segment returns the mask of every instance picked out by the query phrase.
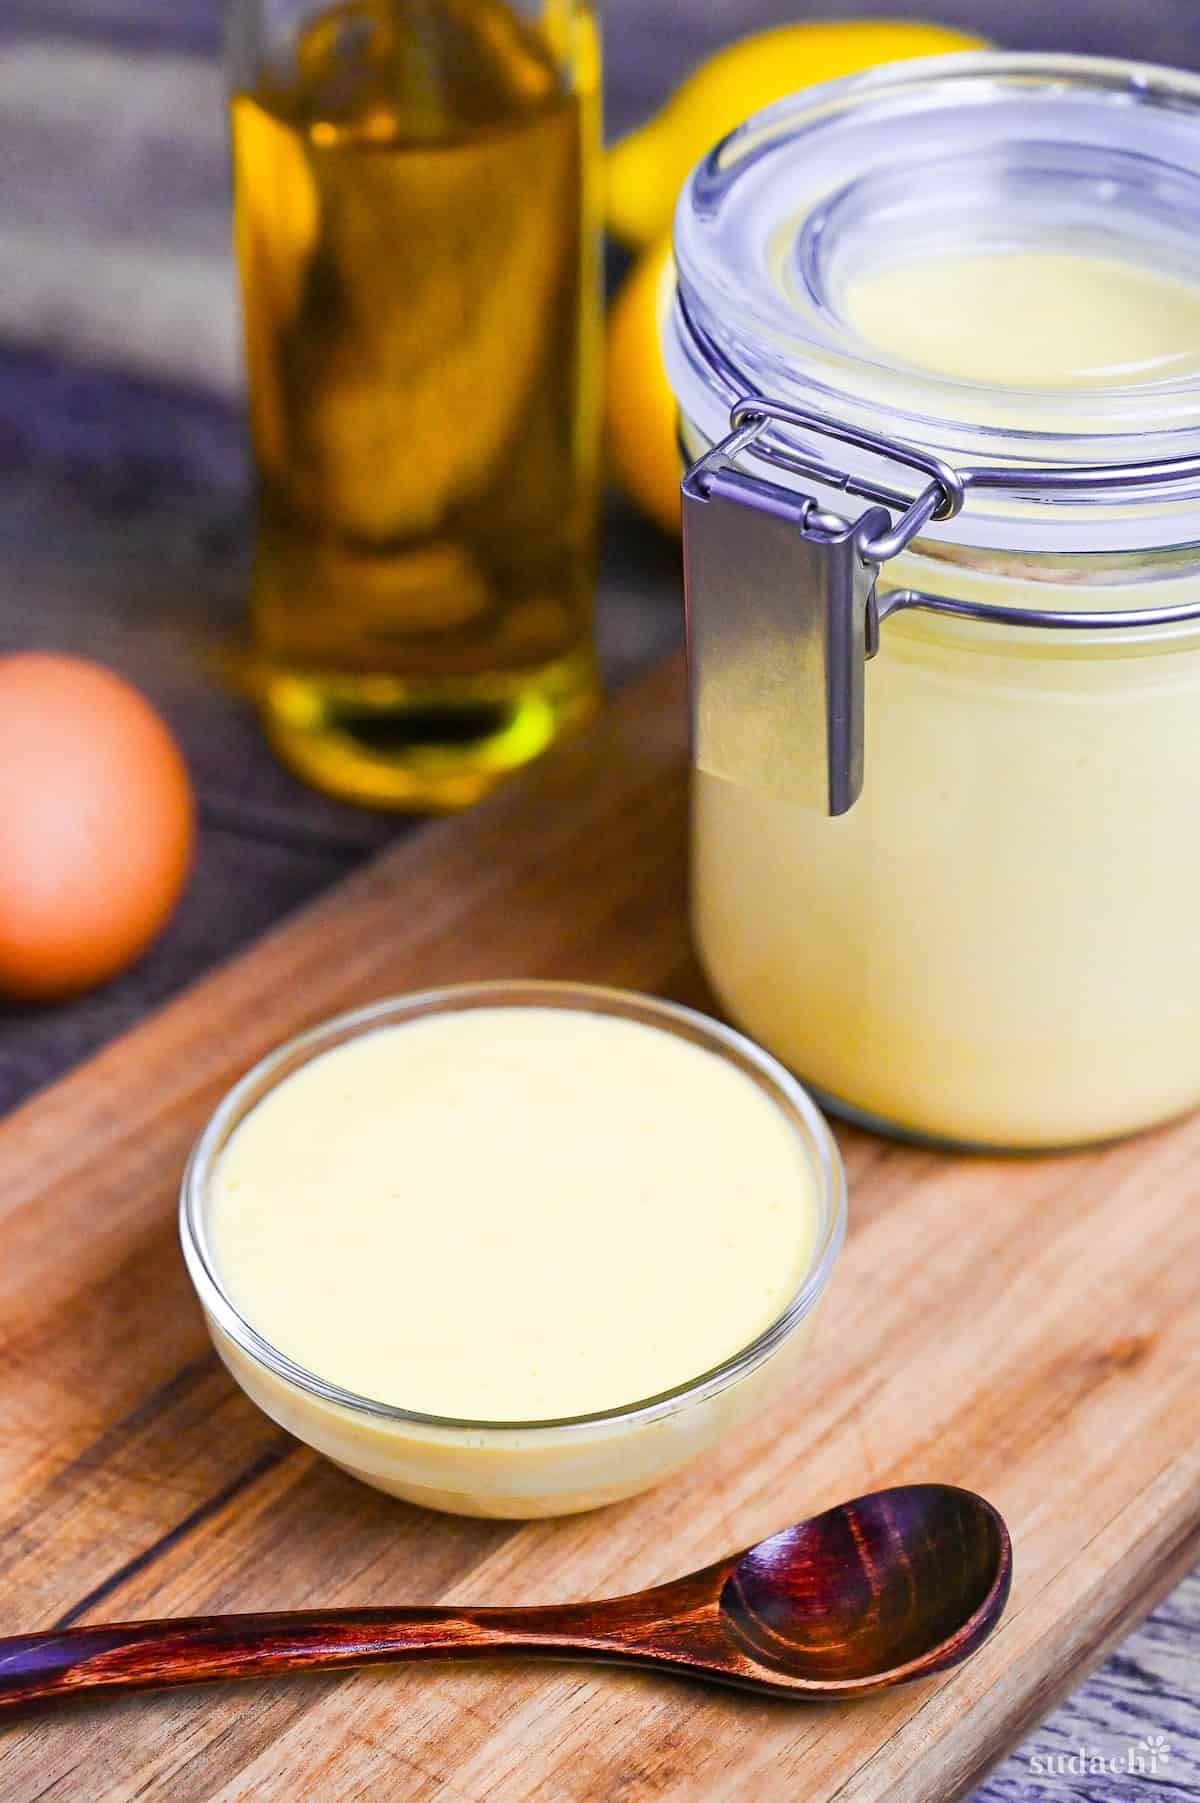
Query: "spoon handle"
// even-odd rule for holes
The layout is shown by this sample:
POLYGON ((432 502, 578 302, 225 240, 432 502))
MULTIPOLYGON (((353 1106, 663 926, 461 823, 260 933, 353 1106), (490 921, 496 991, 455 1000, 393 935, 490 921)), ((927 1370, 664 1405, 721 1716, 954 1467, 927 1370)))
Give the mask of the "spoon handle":
POLYGON ((224 1615, 74 1627, 0 1639, 0 1711, 100 1690, 150 1688, 388 1662, 532 1654, 637 1659, 638 1630, 648 1625, 635 1597, 596 1603, 527 1608, 412 1607, 224 1615))

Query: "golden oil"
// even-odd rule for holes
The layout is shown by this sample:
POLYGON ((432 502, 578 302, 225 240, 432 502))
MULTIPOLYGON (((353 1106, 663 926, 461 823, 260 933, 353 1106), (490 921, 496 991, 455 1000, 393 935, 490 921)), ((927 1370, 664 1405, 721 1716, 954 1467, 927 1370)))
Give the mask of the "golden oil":
POLYGON ((599 75, 595 21, 575 0, 556 0, 532 23, 501 0, 356 0, 315 15, 297 38, 285 75, 263 72, 233 99, 235 230, 242 281, 259 507, 252 612, 263 714, 279 753, 306 778, 341 795, 385 806, 463 806, 589 711, 598 693, 591 624, 596 499, 600 314, 596 263, 599 75))

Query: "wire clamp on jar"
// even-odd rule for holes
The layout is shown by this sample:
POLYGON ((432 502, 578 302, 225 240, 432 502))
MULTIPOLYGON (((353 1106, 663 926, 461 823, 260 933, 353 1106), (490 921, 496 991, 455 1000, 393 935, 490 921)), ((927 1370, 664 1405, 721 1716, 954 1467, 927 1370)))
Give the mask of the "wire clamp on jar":
POLYGON ((730 411, 730 432, 689 467, 682 481, 683 539, 693 757, 700 768, 748 788, 840 816, 862 793, 866 662, 878 653, 881 623, 894 613, 913 608, 1009 626, 1073 630, 1155 626, 1200 619, 1200 601, 1170 608, 1079 612, 987 605, 902 587, 877 595, 882 565, 908 547, 929 524, 956 517, 973 487, 1027 494, 1068 492, 1081 499, 1131 487, 1154 490, 1200 477, 1200 457, 1123 465, 1029 467, 977 465, 958 470, 920 447, 758 395, 738 399, 730 411), (815 451, 764 439, 771 423, 830 439, 927 478, 914 496, 876 478, 831 463, 815 451), (738 466, 741 455, 870 504, 853 522, 821 505, 815 497, 738 466))

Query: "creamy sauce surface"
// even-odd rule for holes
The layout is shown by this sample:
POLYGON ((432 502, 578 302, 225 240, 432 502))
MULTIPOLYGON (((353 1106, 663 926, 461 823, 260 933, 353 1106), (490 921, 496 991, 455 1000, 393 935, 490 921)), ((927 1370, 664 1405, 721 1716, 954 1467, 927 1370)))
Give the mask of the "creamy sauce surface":
POLYGON ((745 1074, 715 1054, 642 1023, 577 1010, 501 1007, 461 1011, 379 1029, 318 1056, 260 1101, 233 1134, 214 1172, 208 1230, 216 1271, 238 1311, 273 1345, 312 1372, 370 1399, 429 1413, 494 1422, 556 1418, 633 1403, 701 1374, 749 1343, 780 1314, 810 1266, 817 1225, 816 1181, 800 1138, 779 1107, 745 1074))
POLYGON ((987 385, 1045 390, 1110 388, 1200 376, 1200 288, 1133 263, 1094 255, 1046 249, 935 255, 850 282, 842 302, 844 316, 860 337, 902 362, 931 373, 987 385))

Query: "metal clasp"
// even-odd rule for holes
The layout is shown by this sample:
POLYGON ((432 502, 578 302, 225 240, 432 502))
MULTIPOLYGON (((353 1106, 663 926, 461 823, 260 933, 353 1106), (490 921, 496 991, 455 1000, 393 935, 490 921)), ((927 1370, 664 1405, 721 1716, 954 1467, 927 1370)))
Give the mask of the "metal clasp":
MULTIPOLYGON (((818 506, 816 500, 739 469, 735 461, 773 419, 828 434, 881 455, 892 455, 891 445, 857 429, 828 425, 817 416, 754 397, 733 407, 730 434, 692 466, 682 483, 685 574, 693 755, 699 767, 747 787, 836 815, 846 813, 861 793, 863 777, 865 662, 878 648, 877 579, 881 563, 909 543, 931 518, 949 518, 963 503, 955 472, 920 451, 904 459, 931 479, 914 500, 872 484, 868 498, 884 498, 902 512, 895 524, 883 505, 872 506, 853 523, 818 506)), ((864 483, 810 455, 774 453, 772 460, 845 492, 864 495, 864 483)))
POLYGON ((1075 612, 969 602, 912 589, 894 589, 880 603, 876 585, 882 565, 907 547, 930 522, 954 518, 972 488, 1099 497, 1121 487, 1154 492, 1200 479, 1200 457, 1114 466, 973 466, 957 470, 921 448, 754 394, 732 406, 729 434, 687 470, 682 486, 693 757, 699 767, 746 787, 839 816, 857 801, 863 782, 865 663, 878 652, 881 620, 908 607, 1008 626, 1085 632, 1172 625, 1200 620, 1200 601, 1152 609, 1075 612), (840 469, 811 449, 763 443, 762 436, 771 421, 854 447, 926 476, 915 497, 867 476, 840 469), (736 467, 744 450, 758 460, 872 504, 854 523, 818 506, 816 499, 736 467))

